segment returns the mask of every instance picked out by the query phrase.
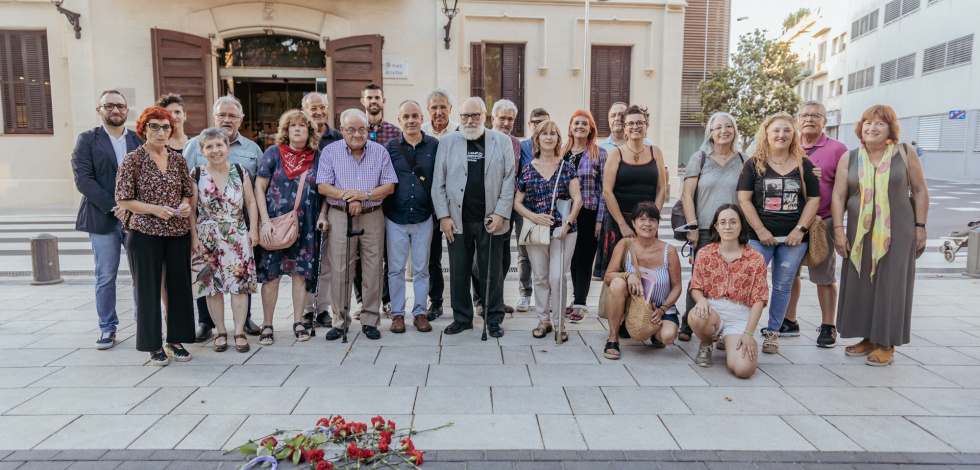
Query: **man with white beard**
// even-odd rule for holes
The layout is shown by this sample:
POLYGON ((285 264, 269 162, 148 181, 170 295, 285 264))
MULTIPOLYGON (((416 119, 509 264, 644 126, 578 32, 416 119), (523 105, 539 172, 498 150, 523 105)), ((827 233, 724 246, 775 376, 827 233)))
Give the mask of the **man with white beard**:
POLYGON ((513 207, 515 176, 513 146, 508 135, 485 128, 486 106, 482 98, 470 97, 461 104, 459 132, 447 134, 441 138, 436 157, 432 193, 435 214, 447 239, 450 270, 450 297, 454 320, 445 330, 445 334, 456 334, 473 328, 474 307, 470 291, 470 278, 474 256, 477 260, 478 288, 485 293, 489 285, 489 296, 485 299, 487 330, 492 337, 503 337, 502 323, 504 316, 501 252, 505 248, 503 235, 507 232, 513 207))

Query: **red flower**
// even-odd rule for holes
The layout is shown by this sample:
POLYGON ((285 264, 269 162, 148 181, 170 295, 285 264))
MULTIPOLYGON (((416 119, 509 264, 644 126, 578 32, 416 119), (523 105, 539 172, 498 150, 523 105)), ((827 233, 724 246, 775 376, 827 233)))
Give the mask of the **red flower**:
POLYGON ((306 452, 305 459, 311 462, 315 463, 323 460, 325 456, 324 451, 319 449, 313 449, 306 452))
POLYGON ((405 438, 401 440, 401 449, 406 451, 409 453, 416 451, 413 443, 410 438, 405 438))
POLYGON ((379 451, 387 453, 389 451, 389 447, 391 443, 391 432, 387 431, 382 431, 380 434, 380 438, 378 446, 379 451))
POLYGON ((260 441, 260 446, 273 448, 278 444, 277 440, 274 437, 270 436, 260 441), (272 445, 267 445, 270 444, 272 445))
POLYGON ((357 447, 356 443, 352 443, 348 446, 347 453, 349 458, 354 459, 359 459, 361 455, 362 451, 361 449, 357 447))
POLYGON ((343 417, 338 415, 332 418, 330 422, 331 425, 335 425, 339 427, 345 425, 345 421, 343 417))
POLYGON ((321 419, 317 421, 316 426, 321 427, 328 427, 330 423, 329 422, 327 419, 328 418, 321 418, 321 419))
POLYGON ((393 431, 396 429, 396 425, 395 424, 392 420, 388 420, 387 423, 389 430, 393 431))
POLYGON ((376 430, 381 430, 385 425, 385 421, 381 416, 377 416, 371 419, 371 421, 372 427, 376 430))
POLYGON ((332 463, 324 461, 320 461, 315 468, 315 470, 332 470, 334 467, 332 463))
POLYGON ((375 455, 373 451, 369 449, 363 449, 360 453, 360 459, 364 460, 372 458, 375 455))
POLYGON ((409 457, 409 461, 413 463, 417 466, 421 466, 423 462, 422 451, 412 450, 413 451, 406 452, 413 457, 409 457))
POLYGON ((349 424, 349 429, 352 434, 362 433, 367 430, 367 425, 364 423, 355 422, 349 424))

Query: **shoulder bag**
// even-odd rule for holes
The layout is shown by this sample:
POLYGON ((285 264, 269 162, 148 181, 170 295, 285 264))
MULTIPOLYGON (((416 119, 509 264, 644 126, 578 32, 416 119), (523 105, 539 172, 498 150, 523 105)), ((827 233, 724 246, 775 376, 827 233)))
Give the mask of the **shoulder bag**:
MULTIPOLYGON (((902 143, 899 147, 899 151, 902 157, 904 165, 906 165, 907 177, 909 184, 909 193, 910 199, 912 203, 914 222, 918 220, 915 213, 915 200, 913 196, 911 185, 911 178, 908 169, 909 168, 907 154, 907 144, 902 143)), ((917 250, 915 256, 917 260, 924 252, 926 248, 922 248, 917 250)))
MULTIPOLYGON (((808 227, 809 241, 807 251, 802 260, 800 265, 811 267, 816 266, 823 262, 831 252, 827 242, 826 231, 826 224, 819 215, 815 215, 810 223, 808 227)), ((804 172, 804 168, 801 162, 799 169, 804 206, 808 200, 804 172)), ((814 147, 807 155, 813 154, 814 147)))
MULTIPOLYGON (((519 245, 530 246, 538 246, 549 245, 551 241, 551 227, 543 225, 536 224, 526 217, 524 217, 520 235, 518 241, 519 245)), ((554 209, 556 195, 561 173, 564 165, 563 158, 557 172, 548 214, 552 214, 554 209)))
POLYGON ((297 210, 301 200, 302 194, 308 171, 304 171, 300 176, 296 197, 292 211, 277 217, 273 218, 268 221, 272 226, 272 232, 267 240, 261 236, 259 244, 263 248, 271 251, 284 249, 290 247, 295 242, 298 237, 299 233, 297 210))

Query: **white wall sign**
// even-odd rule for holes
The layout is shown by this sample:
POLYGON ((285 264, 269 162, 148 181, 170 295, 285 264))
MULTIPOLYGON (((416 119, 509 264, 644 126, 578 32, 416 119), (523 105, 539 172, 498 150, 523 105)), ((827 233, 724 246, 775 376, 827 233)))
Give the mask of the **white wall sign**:
POLYGON ((384 60, 383 67, 383 78, 408 78, 408 65, 406 60, 384 60))

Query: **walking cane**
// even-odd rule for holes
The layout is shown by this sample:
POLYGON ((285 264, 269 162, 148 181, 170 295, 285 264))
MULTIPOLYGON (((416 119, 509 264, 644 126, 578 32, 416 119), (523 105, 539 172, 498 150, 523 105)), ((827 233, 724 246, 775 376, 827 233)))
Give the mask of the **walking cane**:
MULTIPOLYGON (((565 240, 563 237, 560 241, 560 264, 559 269, 561 272, 559 287, 558 298, 559 311, 557 328, 555 330, 555 337, 556 345, 561 345, 562 343, 561 331, 565 315, 564 306, 564 301, 563 292, 565 288, 564 257, 564 248, 565 240)), ((551 305, 555 305, 553 301, 551 305)))
POLYGON ((484 300, 483 317, 483 328, 481 340, 483 341, 487 341, 487 325, 488 311, 490 307, 490 299, 489 295, 490 285, 490 276, 491 270, 493 234, 489 231, 489 227, 494 220, 490 217, 485 218, 485 226, 487 229, 489 236, 486 284, 484 300))
POLYGON ((344 318, 344 323, 342 343, 347 343, 347 333, 349 326, 350 282, 350 248, 351 238, 355 236, 359 236, 364 234, 364 229, 352 230, 352 223, 353 217, 349 212, 350 204, 347 200, 345 207, 347 221, 346 234, 346 258, 345 263, 344 318))
POLYGON ((315 254, 314 261, 317 266, 317 274, 314 280, 315 284, 314 299, 313 312, 311 312, 310 329, 310 336, 311 338, 315 336, 315 330, 318 301, 319 281, 321 270, 321 264, 322 248, 320 244, 322 241, 322 235, 318 228, 315 232, 315 254))

